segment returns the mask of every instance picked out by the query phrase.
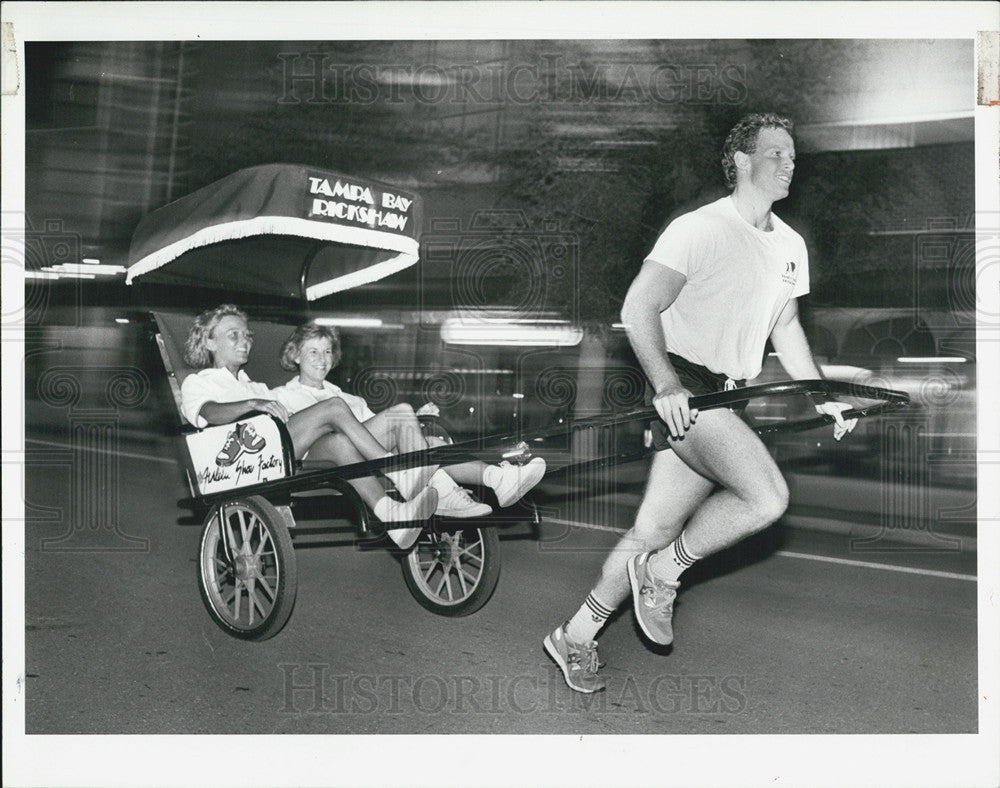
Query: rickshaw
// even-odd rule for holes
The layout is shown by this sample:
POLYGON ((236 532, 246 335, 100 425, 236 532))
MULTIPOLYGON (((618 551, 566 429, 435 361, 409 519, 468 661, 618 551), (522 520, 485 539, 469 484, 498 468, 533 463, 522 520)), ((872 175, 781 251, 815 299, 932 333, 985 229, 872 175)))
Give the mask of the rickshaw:
MULTIPOLYGON (((378 460, 336 467, 295 460, 290 438, 282 422, 264 413, 248 413, 233 423, 198 429, 185 421, 180 408, 180 387, 185 376, 195 371, 184 365, 181 348, 195 314, 181 310, 153 310, 151 328, 167 373, 180 421, 180 451, 191 496, 179 504, 205 514, 198 549, 198 585, 207 610, 220 629, 237 638, 260 641, 278 634, 292 613, 298 591, 293 536, 297 520, 317 494, 336 495, 348 505, 361 540, 379 540, 387 527, 373 516, 348 480, 402 468, 473 460, 527 462, 540 441, 570 432, 605 429, 656 417, 652 408, 640 408, 517 434, 492 435, 455 443, 438 419, 422 416, 425 429, 445 440, 445 445, 378 460), (237 435, 253 434, 232 461, 220 459, 220 448, 237 435)), ((391 275, 418 263, 421 203, 416 194, 381 182, 300 165, 281 164, 244 169, 148 214, 138 225, 130 247, 127 281, 229 290, 238 304, 257 298, 287 299, 307 306, 391 275)), ((431 517, 414 547, 401 558, 404 583, 419 605, 441 616, 465 616, 485 606, 500 579, 499 525, 540 521, 539 508, 527 498, 515 507, 475 521, 431 517)), ((754 386, 693 398, 690 405, 705 410, 764 396, 788 396, 829 393, 873 401, 844 414, 846 418, 870 416, 909 404, 905 393, 835 381, 812 380, 754 386)), ((254 321, 255 350, 245 369, 251 378, 275 387, 288 379, 278 366, 278 348, 293 326, 272 321, 254 321)), ((635 446, 572 463, 574 470, 589 470, 640 459, 649 450, 635 446)), ((758 427, 758 434, 807 430, 832 422, 829 416, 758 427)), ((412 527, 413 523, 391 523, 389 528, 412 527)), ((570 463, 549 471, 564 472, 570 463)))

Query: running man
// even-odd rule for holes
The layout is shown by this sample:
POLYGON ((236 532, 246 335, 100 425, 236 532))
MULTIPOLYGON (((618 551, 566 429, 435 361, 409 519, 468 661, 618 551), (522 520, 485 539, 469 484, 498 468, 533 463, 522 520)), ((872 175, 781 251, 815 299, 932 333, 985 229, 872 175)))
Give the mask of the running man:
MULTIPOLYGON (((797 298, 809 292, 807 249, 801 236, 770 211, 774 203, 788 195, 796 162, 791 121, 773 114, 750 114, 739 121, 726 138, 722 155, 723 172, 731 194, 674 220, 659 237, 627 293, 621 314, 629 340, 648 380, 647 396, 661 418, 652 423, 654 454, 644 497, 632 526, 605 561, 600 578, 577 613, 544 638, 544 645, 572 689, 587 693, 603 690, 606 682, 598 675, 597 634, 613 611, 631 595, 636 617, 645 636, 664 646, 673 642, 672 613, 680 576, 690 565, 774 523, 786 510, 789 489, 764 444, 741 418, 743 407, 698 412, 689 407, 689 397, 738 387, 759 374, 768 337, 791 379, 821 378, 798 317, 797 298)), ((845 421, 840 413, 851 406, 828 400, 816 403, 816 411, 833 416, 837 440, 854 428, 857 420, 845 421)))

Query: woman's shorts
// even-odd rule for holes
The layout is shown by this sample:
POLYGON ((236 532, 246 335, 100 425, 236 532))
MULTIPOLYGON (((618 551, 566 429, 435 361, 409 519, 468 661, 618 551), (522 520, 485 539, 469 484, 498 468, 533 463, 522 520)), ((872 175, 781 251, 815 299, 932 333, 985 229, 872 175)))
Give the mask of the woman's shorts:
MULTIPOLYGON (((712 372, 707 367, 691 362, 685 358, 668 352, 669 359, 683 386, 689 390, 693 396, 705 395, 726 391, 726 384, 729 379, 726 375, 712 372)), ((669 430, 661 419, 657 418, 648 423, 652 433, 652 447, 658 451, 672 448, 669 430)), ((741 416, 748 405, 748 401, 744 400, 728 406, 731 411, 741 416)), ((655 393, 651 386, 647 385, 645 395, 645 405, 651 405, 655 393)), ((745 380, 734 380, 735 387, 745 386, 745 380)))

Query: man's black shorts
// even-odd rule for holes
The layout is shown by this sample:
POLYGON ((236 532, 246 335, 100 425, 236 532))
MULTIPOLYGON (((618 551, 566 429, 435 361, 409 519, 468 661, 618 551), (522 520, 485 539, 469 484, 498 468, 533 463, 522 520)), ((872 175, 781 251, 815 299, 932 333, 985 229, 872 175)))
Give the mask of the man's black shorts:
MULTIPOLYGON (((676 354, 669 353, 668 357, 683 385, 694 396, 716 393, 726 390, 726 381, 730 379, 724 374, 714 373, 704 366, 694 363, 676 354)), ((658 451, 671 448, 670 434, 666 425, 661 419, 655 418, 649 424, 652 434, 652 447, 658 451)), ((741 416, 749 401, 743 400, 728 407, 735 413, 741 416)), ((651 405, 655 393, 651 386, 647 385, 645 395, 645 404, 651 405)), ((744 387, 745 380, 734 381, 736 387, 744 387)))

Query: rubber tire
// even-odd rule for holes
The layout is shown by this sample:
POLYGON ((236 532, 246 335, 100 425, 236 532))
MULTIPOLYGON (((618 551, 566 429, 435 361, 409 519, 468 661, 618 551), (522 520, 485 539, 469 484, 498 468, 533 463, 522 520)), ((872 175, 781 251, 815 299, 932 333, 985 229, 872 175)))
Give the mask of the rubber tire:
POLYGON ((422 535, 412 550, 402 558, 401 564, 404 580, 411 594, 420 605, 431 612, 446 617, 460 617, 470 615, 482 608, 489 600, 495 590, 499 580, 501 563, 500 544, 496 528, 460 527, 448 533, 476 534, 475 539, 481 539, 483 548, 483 568, 476 585, 471 592, 459 601, 454 603, 444 603, 429 595, 427 590, 417 578, 417 564, 421 544, 427 544, 431 536, 427 531, 422 535))
POLYGON ((252 641, 262 641, 277 635, 287 622, 294 607, 297 591, 297 573, 295 556, 291 538, 283 519, 274 507, 265 499, 259 496, 253 496, 235 500, 225 506, 229 512, 234 507, 241 507, 251 513, 260 521, 274 546, 278 582, 274 601, 268 614, 258 623, 250 627, 238 627, 218 612, 213 596, 208 589, 210 579, 206 577, 205 562, 212 559, 205 552, 211 550, 214 554, 219 538, 218 523, 215 509, 207 515, 199 545, 197 568, 199 589, 203 601, 211 617, 222 630, 235 638, 252 641))

